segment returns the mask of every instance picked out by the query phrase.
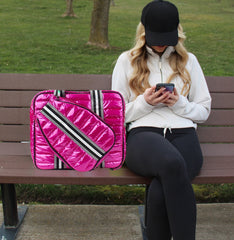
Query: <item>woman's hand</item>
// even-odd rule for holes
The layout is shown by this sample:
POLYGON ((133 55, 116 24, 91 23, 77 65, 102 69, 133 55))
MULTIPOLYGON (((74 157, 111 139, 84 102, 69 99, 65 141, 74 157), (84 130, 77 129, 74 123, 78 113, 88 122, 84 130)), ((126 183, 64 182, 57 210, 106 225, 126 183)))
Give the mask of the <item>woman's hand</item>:
POLYGON ((151 105, 155 106, 160 103, 164 103, 168 101, 171 94, 170 92, 165 91, 165 88, 161 88, 161 89, 155 92, 155 88, 156 88, 155 86, 147 89, 146 89, 143 95, 145 99, 146 102, 151 105))
POLYGON ((155 87, 151 87, 151 88, 146 89, 144 93, 144 97, 146 102, 151 105, 155 106, 160 103, 163 103, 168 106, 172 106, 178 101, 179 97, 179 95, 175 87, 173 93, 168 92, 170 91, 165 91, 165 88, 161 88, 161 89, 155 92, 155 87))
POLYGON ((173 106, 179 99, 179 95, 175 87, 174 90, 172 93, 170 93, 168 100, 163 103, 168 106, 173 106))

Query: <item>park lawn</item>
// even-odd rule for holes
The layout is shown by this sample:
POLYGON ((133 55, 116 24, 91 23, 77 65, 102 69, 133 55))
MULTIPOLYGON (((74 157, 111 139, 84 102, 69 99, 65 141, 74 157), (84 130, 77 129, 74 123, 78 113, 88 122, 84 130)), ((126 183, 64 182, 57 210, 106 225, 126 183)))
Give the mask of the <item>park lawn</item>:
MULTIPOLYGON (((0 9, 1 17, 0 54, 0 72, 5 73, 64 73, 68 74, 72 73, 89 74, 111 74, 117 57, 124 51, 132 47, 134 39, 136 27, 140 20, 141 10, 148 0, 115 0, 115 6, 111 6, 109 20, 109 41, 112 48, 108 50, 103 50, 86 45, 89 37, 90 26, 92 10, 92 0, 80 0, 74 1, 73 5, 77 18, 62 18, 61 15, 66 11, 66 4, 64 0, 53 0, 49 1, 45 0, 11 0, 5 1, 1 0, 1 5, 0 9)), ((180 14, 181 22, 187 35, 186 48, 197 56, 204 71, 205 75, 220 75, 231 76, 234 74, 233 65, 233 36, 234 4, 232 0, 210 0, 206 1, 198 0, 176 0, 172 2, 178 6, 180 14)))

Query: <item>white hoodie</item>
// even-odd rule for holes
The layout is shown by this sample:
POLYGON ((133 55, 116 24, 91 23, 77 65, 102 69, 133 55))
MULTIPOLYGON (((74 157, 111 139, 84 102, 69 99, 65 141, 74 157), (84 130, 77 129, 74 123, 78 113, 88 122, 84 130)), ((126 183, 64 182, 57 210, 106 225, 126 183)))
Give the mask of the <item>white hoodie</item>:
MULTIPOLYGON (((143 95, 139 95, 137 98, 130 88, 129 85, 129 81, 132 75, 133 69, 130 60, 130 50, 120 55, 115 66, 112 76, 112 89, 120 92, 123 96, 126 106, 126 123, 130 123, 129 128, 130 129, 137 127, 147 126, 167 129, 192 127, 196 128, 197 124, 205 121, 209 116, 211 104, 211 99, 204 75, 200 66, 195 56, 191 53, 189 53, 189 57, 186 68, 190 74, 191 80, 191 86, 190 91, 187 97, 180 95, 178 101, 173 106, 169 107, 164 104, 158 104, 156 107, 151 105, 146 102, 143 95)), ((148 47, 147 48, 149 55, 147 62, 150 71, 149 80, 150 85, 154 86, 158 83, 166 81, 173 71, 170 66, 168 60, 170 54, 174 51, 174 47, 169 46, 161 57, 148 47), (160 71, 160 66, 162 71, 162 77, 160 71)), ((176 88, 179 94, 180 93, 184 84, 179 76, 172 80, 176 88)))

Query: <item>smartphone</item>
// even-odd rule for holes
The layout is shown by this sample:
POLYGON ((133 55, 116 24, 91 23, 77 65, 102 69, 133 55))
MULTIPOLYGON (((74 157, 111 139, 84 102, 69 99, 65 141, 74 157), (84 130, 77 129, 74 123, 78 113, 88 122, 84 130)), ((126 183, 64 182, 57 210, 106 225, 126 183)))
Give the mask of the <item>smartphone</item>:
POLYGON ((173 92, 174 88, 174 84, 172 83, 158 83, 156 86, 155 92, 156 90, 157 92, 160 88, 164 87, 166 92, 167 91, 173 92))

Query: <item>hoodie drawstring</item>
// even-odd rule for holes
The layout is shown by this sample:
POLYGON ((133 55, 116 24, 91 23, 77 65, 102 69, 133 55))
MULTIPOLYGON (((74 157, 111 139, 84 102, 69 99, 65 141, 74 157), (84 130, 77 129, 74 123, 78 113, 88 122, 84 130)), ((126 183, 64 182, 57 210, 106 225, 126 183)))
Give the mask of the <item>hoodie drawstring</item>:
POLYGON ((172 133, 172 129, 169 127, 170 128, 167 127, 165 128, 164 128, 163 132, 164 138, 165 138, 167 130, 169 130, 170 133, 172 133))

